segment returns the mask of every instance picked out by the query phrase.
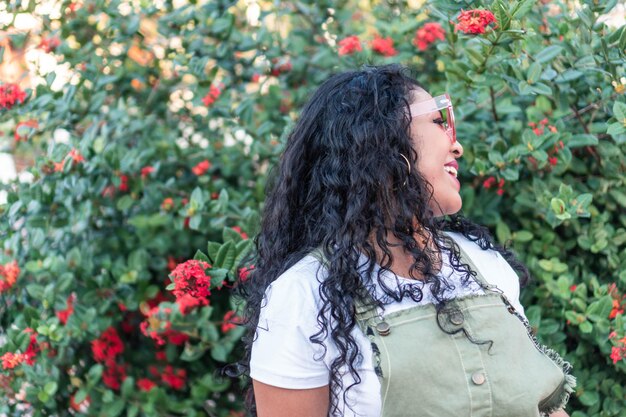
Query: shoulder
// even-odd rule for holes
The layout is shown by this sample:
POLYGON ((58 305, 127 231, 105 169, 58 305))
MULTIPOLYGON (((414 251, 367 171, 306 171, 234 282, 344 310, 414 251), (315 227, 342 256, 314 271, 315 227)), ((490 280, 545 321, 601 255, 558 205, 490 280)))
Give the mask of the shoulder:
POLYGON ((324 280, 327 272, 317 259, 309 255, 304 257, 278 277, 266 290, 266 299, 262 306, 262 316, 266 319, 285 321, 291 321, 302 320, 302 314, 319 312, 321 302, 319 292, 320 283, 324 280))
POLYGON ((509 264, 496 249, 491 249, 484 250, 475 242, 458 233, 450 232, 446 232, 465 252, 480 271, 485 279, 491 284, 499 288, 514 305, 519 310, 523 312, 523 309, 519 302, 520 291, 519 278, 517 274, 509 264))

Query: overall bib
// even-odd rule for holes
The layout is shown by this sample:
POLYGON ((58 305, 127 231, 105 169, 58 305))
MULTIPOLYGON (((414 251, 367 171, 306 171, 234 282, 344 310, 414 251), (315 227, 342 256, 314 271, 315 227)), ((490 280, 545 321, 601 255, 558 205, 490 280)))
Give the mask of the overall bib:
POLYGON ((557 353, 539 344, 532 334, 525 318, 518 314, 500 290, 488 283, 461 248, 461 261, 469 265, 477 273, 476 280, 483 288, 485 295, 472 295, 448 301, 438 315, 434 304, 423 304, 382 316, 367 302, 358 304, 356 317, 360 327, 372 342, 374 366, 381 383, 382 417, 538 417, 564 407, 575 385, 575 378, 568 374, 572 366, 562 360, 557 353))

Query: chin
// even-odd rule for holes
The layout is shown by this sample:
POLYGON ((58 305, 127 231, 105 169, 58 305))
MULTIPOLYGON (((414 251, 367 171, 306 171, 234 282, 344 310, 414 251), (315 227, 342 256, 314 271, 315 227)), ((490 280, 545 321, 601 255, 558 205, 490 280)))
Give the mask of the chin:
POLYGON ((459 195, 458 201, 456 198, 454 201, 449 201, 444 204, 440 205, 436 204, 432 208, 433 212, 436 217, 442 217, 448 215, 453 215, 457 213, 461 210, 462 206, 462 201, 459 195))

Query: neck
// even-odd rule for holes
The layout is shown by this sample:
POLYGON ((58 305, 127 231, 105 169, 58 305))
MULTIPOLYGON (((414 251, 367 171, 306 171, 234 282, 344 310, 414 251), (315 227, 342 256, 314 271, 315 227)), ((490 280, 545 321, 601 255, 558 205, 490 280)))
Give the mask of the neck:
MULTIPOLYGON (((410 251, 405 248, 401 240, 396 237, 392 232, 387 232, 386 239, 388 246, 388 250, 391 254, 392 259, 390 270, 397 275, 402 277, 422 280, 425 278, 423 273, 418 269, 411 272, 411 268, 415 262, 413 255, 410 251)), ((413 236, 420 251, 424 251, 430 258, 433 265, 433 270, 438 271, 441 267, 441 255, 433 241, 432 235, 425 229, 418 229, 413 236)), ((377 261, 379 264, 383 257, 383 250, 376 244, 374 244, 377 261)))

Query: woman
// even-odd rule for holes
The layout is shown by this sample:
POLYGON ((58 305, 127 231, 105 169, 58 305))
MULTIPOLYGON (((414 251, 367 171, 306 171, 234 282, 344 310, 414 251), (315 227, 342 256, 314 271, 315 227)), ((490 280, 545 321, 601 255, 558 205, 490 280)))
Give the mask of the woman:
POLYGON ((526 283, 528 272, 512 253, 494 244, 487 231, 454 214, 461 210, 460 184, 456 176, 463 148, 456 138, 452 105, 447 95, 433 97, 395 64, 331 76, 312 96, 290 136, 264 210, 262 228, 257 240, 257 258, 254 274, 241 285, 247 303, 248 331, 245 361, 254 384, 248 403, 259 416, 537 416, 541 415, 568 416, 562 410, 575 383, 567 364, 531 337, 518 299, 520 280, 511 265, 526 283))

